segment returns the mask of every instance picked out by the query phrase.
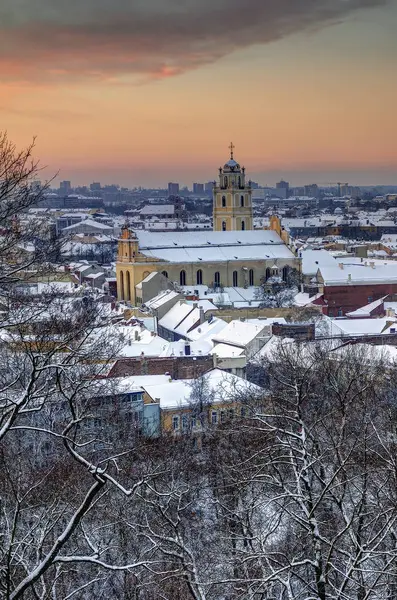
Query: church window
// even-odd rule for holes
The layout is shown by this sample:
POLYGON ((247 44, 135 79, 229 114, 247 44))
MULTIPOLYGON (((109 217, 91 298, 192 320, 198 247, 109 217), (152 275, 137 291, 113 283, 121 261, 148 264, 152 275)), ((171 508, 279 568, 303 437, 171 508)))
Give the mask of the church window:
POLYGON ((125 298, 128 301, 132 300, 131 299, 131 286, 130 273, 131 272, 127 271, 126 278, 127 282, 127 286, 125 298))
POLYGON ((245 221, 242 221, 241 224, 241 230, 245 231, 243 230, 245 230, 245 221))
POLYGON ((270 268, 267 268, 266 270, 266 274, 265 276, 267 281, 271 276, 271 273, 270 268))
POLYGON ((238 184, 239 188, 243 187, 241 185, 241 178, 239 175, 238 180, 238 184))
POLYGON ((201 269, 199 269, 196 274, 196 284, 198 285, 202 285, 203 281, 203 273, 201 269))
POLYGON ((228 185, 228 181, 227 177, 224 177, 224 187, 227 187, 228 185))
POLYGON ((254 285, 254 271, 255 270, 251 269, 249 271, 249 285, 252 286, 254 285))
POLYGON ((227 225, 225 221, 223 221, 222 224, 222 231, 226 231, 227 229, 227 225))
POLYGON ((219 287, 220 285, 220 274, 219 272, 215 272, 214 276, 214 280, 215 286, 219 287))
POLYGON ((238 273, 237 271, 233 271, 233 287, 238 287, 238 273))
POLYGON ((244 197, 245 196, 241 195, 240 200, 240 206, 243 207, 244 207, 244 197))
POLYGON ((166 271, 162 271, 162 275, 167 278, 168 278, 168 272, 166 271))
POLYGON ((121 300, 124 300, 124 274, 122 270, 120 273, 120 284, 121 290, 120 288, 119 296, 121 300))
POLYGON ((285 283, 287 280, 288 272, 288 268, 286 265, 282 270, 282 278, 285 283))
POLYGON ((184 286, 185 284, 186 286, 186 272, 185 270, 181 270, 180 273, 180 285, 184 286))
POLYGON ((222 207, 226 207, 226 196, 222 196, 222 207))

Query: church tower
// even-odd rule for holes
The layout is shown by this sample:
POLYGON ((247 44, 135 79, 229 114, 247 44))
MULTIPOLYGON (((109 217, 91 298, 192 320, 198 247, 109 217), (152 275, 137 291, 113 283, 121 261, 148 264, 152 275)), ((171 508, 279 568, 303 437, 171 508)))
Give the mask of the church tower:
POLYGON ((231 142, 230 149, 230 159, 224 166, 219 168, 219 182, 215 184, 213 194, 213 231, 220 231, 253 230, 252 202, 252 190, 249 182, 246 186, 245 175, 245 168, 240 166, 234 159, 234 146, 231 142))

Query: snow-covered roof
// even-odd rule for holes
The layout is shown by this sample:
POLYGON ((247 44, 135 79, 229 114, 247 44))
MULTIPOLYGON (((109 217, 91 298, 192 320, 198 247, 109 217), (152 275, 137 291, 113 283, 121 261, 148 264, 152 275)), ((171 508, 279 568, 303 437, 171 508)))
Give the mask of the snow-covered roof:
POLYGON ((309 275, 316 274, 320 267, 331 266, 337 266, 337 263, 334 257, 327 251, 323 249, 316 250, 312 249, 306 249, 300 251, 300 255, 302 259, 302 273, 305 275, 309 275))
POLYGON ((259 323, 250 323, 245 321, 233 320, 220 333, 213 337, 214 342, 221 343, 231 344, 236 346, 243 347, 250 343, 255 338, 268 326, 268 322, 264 321, 259 323))
POLYGON ((217 317, 213 317, 212 319, 208 320, 203 323, 198 325, 195 329, 191 330, 187 336, 190 340, 195 341, 202 339, 212 340, 212 338, 218 334, 228 326, 227 322, 217 317))
POLYGON ((103 231, 109 231, 113 229, 113 228, 100 222, 96 221, 92 219, 86 219, 76 223, 64 228, 61 232, 70 232, 81 229, 83 227, 88 227, 97 229, 103 231))
POLYGON ((191 306, 181 301, 175 304, 159 321, 159 325, 171 331, 176 329, 178 326, 187 316, 192 310, 192 306, 191 306))
POLYGON ((239 260, 270 260, 280 258, 289 259, 294 258, 293 254, 279 237, 276 232, 268 230, 255 230, 253 231, 229 231, 225 232, 209 231, 167 232, 161 232, 135 231, 139 241, 139 248, 141 253, 148 257, 170 262, 184 263, 215 262, 239 260))
POLYGON ((156 296, 150 300, 145 302, 145 307, 151 310, 155 310, 159 308, 165 304, 173 299, 178 297, 179 295, 178 293, 172 290, 166 290, 161 292, 156 296))
POLYGON ((393 320, 385 317, 386 318, 373 318, 351 319, 333 319, 330 325, 331 336, 340 335, 377 335, 385 332, 390 326, 390 325, 393 320))
POLYGON ((349 317, 363 317, 367 316, 370 317, 372 312, 377 308, 382 305, 385 297, 381 298, 362 307, 354 311, 345 314, 349 317))
POLYGON ((319 269, 324 280, 325 286, 336 286, 352 284, 359 285, 364 285, 370 283, 376 284, 383 283, 397 283, 397 262, 394 264, 381 265, 377 264, 372 266, 364 264, 344 264, 343 269, 339 266, 332 267, 326 266, 319 269))
MULTIPOLYGON (((218 369, 213 369, 203 376, 213 393, 213 400, 211 404, 221 403, 225 403, 236 400, 240 397, 248 392, 259 395, 263 390, 257 386, 237 376, 218 369)), ((160 408, 164 410, 179 408, 183 409, 191 405, 190 398, 192 394, 192 384, 194 380, 171 380, 166 383, 161 385, 157 384, 153 385, 149 383, 142 386, 149 396, 154 400, 158 400, 160 404, 160 408)))
POLYGON ((147 205, 143 207, 140 211, 140 215, 155 215, 159 214, 163 215, 167 214, 168 215, 173 215, 175 210, 174 204, 165 204, 163 205, 147 205))
POLYGON ((239 357, 244 355, 245 349, 231 345, 222 343, 217 345, 211 350, 211 354, 215 355, 220 358, 230 358, 239 357))

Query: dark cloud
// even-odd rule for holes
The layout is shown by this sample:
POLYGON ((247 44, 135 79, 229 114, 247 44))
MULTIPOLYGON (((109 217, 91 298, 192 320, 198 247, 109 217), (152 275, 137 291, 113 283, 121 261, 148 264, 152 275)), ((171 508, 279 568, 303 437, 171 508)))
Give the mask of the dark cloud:
POLYGON ((265 44, 297 32, 325 26, 339 20, 358 10, 384 5, 389 0, 211 0, 65 0, 2 0, 0 8, 0 78, 5 79, 24 80, 53 78, 60 79, 82 77, 107 78, 135 74, 157 78, 173 76, 215 61, 237 49, 257 44, 265 44))

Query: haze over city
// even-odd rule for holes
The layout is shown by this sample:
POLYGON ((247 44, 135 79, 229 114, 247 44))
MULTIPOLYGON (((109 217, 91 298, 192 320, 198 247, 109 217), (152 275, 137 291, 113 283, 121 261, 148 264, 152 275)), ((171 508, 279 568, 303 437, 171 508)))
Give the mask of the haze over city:
POLYGON ((165 0, 136 1, 114 0, 110 10, 108 1, 3 0, 0 9, 0 36, 2 43, 0 62, 0 114, 12 140, 21 147, 37 134, 37 153, 50 172, 60 171, 60 177, 81 184, 95 180, 126 185, 161 186, 171 180, 187 183, 215 178, 217 168, 228 157, 227 145, 232 138, 236 146, 236 157, 245 164, 252 178, 270 186, 283 176, 299 185, 308 182, 349 181, 358 185, 391 184, 397 182, 397 167, 395 101, 397 97, 395 27, 397 8, 395 0, 279 0, 187 1, 165 0))

